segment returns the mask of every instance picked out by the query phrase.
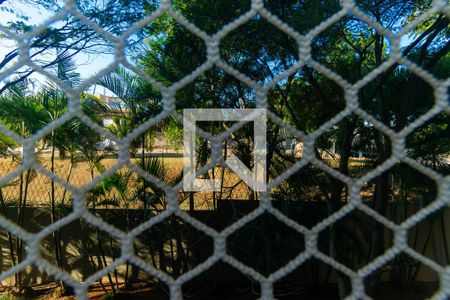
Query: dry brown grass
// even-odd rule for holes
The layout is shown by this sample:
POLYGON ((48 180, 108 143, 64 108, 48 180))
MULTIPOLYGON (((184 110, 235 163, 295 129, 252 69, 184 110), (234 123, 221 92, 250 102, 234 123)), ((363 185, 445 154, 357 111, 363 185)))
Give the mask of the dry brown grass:
MULTIPOLYGON (((235 174, 225 169, 224 173, 223 188, 221 193, 203 192, 194 194, 195 205, 197 209, 214 209, 214 199, 249 199, 250 192, 246 184, 235 174)), ((56 157, 55 162, 54 173, 63 180, 78 188, 84 186, 94 178, 100 175, 99 171, 91 164, 80 156, 75 161, 72 165, 69 158, 62 158, 56 157)), ((28 204, 33 205, 49 205, 51 197, 51 179, 43 174, 38 172, 33 171, 30 175, 27 197, 28 204)), ((180 178, 183 166, 183 162, 181 157, 165 157, 161 156, 157 158, 162 162, 165 167, 167 172, 163 180, 167 182, 173 182, 176 178, 180 178)), ((20 192, 20 187, 18 183, 18 176, 11 181, 9 185, 2 187, 3 195, 6 201, 13 202, 19 198, 20 192)), ((0 160, 0 177, 3 176, 18 167, 19 162, 10 158, 0 160)), ((57 183, 55 185, 55 195, 57 202, 68 203, 71 197, 70 192, 66 191, 64 187, 57 183)), ((366 159, 352 158, 350 165, 354 173, 360 173, 366 163, 366 159)), ((51 166, 50 159, 49 153, 40 153, 37 158, 38 163, 49 171, 51 166)), ((100 164, 106 169, 108 169, 117 163, 117 158, 110 156, 100 160, 100 164)), ((188 209, 188 204, 189 194, 180 191, 179 195, 180 205, 183 209, 188 209)), ((222 178, 222 167, 216 167, 214 174, 215 178, 222 178)), ((116 172, 131 172, 127 167, 123 167, 116 172)), ((136 183, 139 179, 139 175, 134 173, 132 180, 136 183)), ((325 161, 333 167, 335 167, 335 161, 331 160, 325 161)), ((133 158, 131 163, 135 163, 140 158, 133 158)), ((27 170, 23 173, 23 177, 27 176, 27 170)), ((209 171, 209 177, 212 178, 212 171, 209 171)), ((113 197, 114 192, 107 195, 113 197)), ((130 184, 131 188, 135 184, 130 184)))
MULTIPOLYGON (((91 164, 80 157, 72 165, 69 158, 60 159, 59 157, 55 159, 54 173, 60 178, 77 188, 84 186, 94 178, 100 175, 99 171, 91 164)), ((33 170, 29 175, 31 179, 27 191, 27 200, 30 205, 49 205, 51 197, 51 179, 42 173, 33 170)), ((248 187, 241 181, 237 175, 226 170, 224 174, 224 187, 223 192, 220 196, 223 199, 245 199, 248 195, 248 187)), ((183 166, 183 162, 181 157, 158 157, 166 169, 166 174, 163 180, 170 183, 181 176, 183 166)), ((13 202, 19 198, 20 192, 19 177, 15 177, 6 185, 2 187, 3 195, 6 201, 13 202)), ((197 209, 212 209, 214 205, 212 199, 219 196, 219 193, 196 193, 194 197, 197 209)), ((19 162, 10 158, 0 160, 0 177, 5 175, 17 168, 19 166, 19 162)), ((70 201, 71 194, 61 185, 55 182, 55 195, 58 202, 67 203, 70 201)), ((39 164, 50 171, 51 165, 49 154, 40 154, 37 158, 39 164)), ((105 157, 99 163, 106 169, 108 169, 117 163, 117 159, 113 157, 105 157)), ((187 204, 188 194, 180 192, 180 200, 182 208, 188 208, 187 204)), ((215 178, 221 178, 223 169, 219 167, 215 169, 215 178)), ((139 175, 133 172, 132 179, 135 183, 139 179, 139 175)), ((116 172, 132 172, 126 167, 122 167, 116 172)), ((130 162, 135 163, 140 158, 133 158, 130 162)), ((21 176, 27 177, 27 170, 21 176)), ((209 175, 212 176, 212 170, 209 175)))

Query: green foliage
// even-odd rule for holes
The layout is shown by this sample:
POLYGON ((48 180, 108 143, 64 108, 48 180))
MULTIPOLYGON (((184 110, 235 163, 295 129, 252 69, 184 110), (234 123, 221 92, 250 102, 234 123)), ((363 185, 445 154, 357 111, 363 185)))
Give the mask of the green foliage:
POLYGON ((167 140, 169 145, 172 149, 179 150, 181 146, 183 143, 183 128, 181 124, 175 118, 171 117, 170 117, 164 129, 164 134, 167 140))
POLYGON ((23 300, 26 298, 23 298, 23 297, 12 294, 6 293, 7 294, 0 295, 0 300, 23 300))
POLYGON ((147 26, 144 30, 146 37, 146 48, 151 50, 131 55, 134 60, 147 74, 166 85, 168 85, 179 80, 193 71, 206 61, 206 48, 204 42, 199 38, 176 22, 169 15, 164 15, 147 26))
POLYGON ((433 118, 420 127, 412 134, 408 137, 406 145, 408 156, 413 158, 419 161, 423 164, 431 168, 447 174, 450 173, 450 161, 447 161, 450 156, 450 118, 447 113, 443 113, 433 118))
MULTIPOLYGON (((6 157, 11 155, 10 150, 15 148, 19 146, 18 145, 17 142, 8 136, 5 135, 0 133, 0 157, 6 157)), ((4 123, 0 121, 0 124, 4 125, 4 123)))
MULTIPOLYGON (((379 73, 354 96, 308 63, 273 84, 267 92, 268 107, 286 123, 306 133, 312 133, 346 107, 346 97, 357 101, 363 110, 395 131, 400 131, 415 121, 434 105, 435 100, 431 86, 402 64, 395 64, 379 73)), ((131 37, 126 57, 148 75, 167 86, 189 74, 206 61, 206 50, 204 42, 165 13, 131 37)), ((257 15, 243 25, 228 33, 219 44, 221 59, 250 79, 262 84, 268 83, 300 60, 297 41, 257 15)), ((313 59, 350 82, 358 82, 391 56, 391 41, 354 16, 345 16, 312 39, 311 46, 313 59)), ((121 67, 114 72, 99 79, 98 84, 108 89, 122 100, 123 107, 108 107, 93 96, 82 95, 83 111, 98 124, 106 113, 110 113, 114 122, 108 129, 119 138, 125 138, 133 129, 159 114, 163 108, 162 97, 157 89, 140 77, 121 67)), ((391 156, 392 143, 371 124, 355 115, 349 115, 329 127, 315 142, 316 159, 326 162, 322 153, 330 153, 335 163, 331 166, 345 175, 352 174, 351 157, 363 152, 362 169, 372 168, 391 156)), ((13 76, 0 98, 0 121, 23 137, 29 137, 44 125, 67 112, 68 97, 57 86, 48 85, 37 94, 30 94, 26 79, 15 82, 13 76)), ((176 92, 176 108, 255 108, 255 90, 219 68, 212 67, 176 92)), ((347 201, 345 185, 316 167, 307 166, 273 190, 272 198, 280 201, 324 204, 323 209, 315 215, 302 213, 306 218, 319 219, 334 213, 347 201)), ((448 19, 441 15, 433 15, 414 28, 402 46, 402 55, 440 79, 447 79, 450 68, 448 19)), ((417 129, 407 140, 406 155, 439 172, 448 172, 448 158, 450 154, 450 121, 447 114, 441 114, 417 129)), ((104 179, 89 193, 98 205, 120 207, 121 203, 140 202, 146 208, 164 204, 165 194, 157 185, 144 179, 134 183, 130 172, 123 172, 104 179)), ((140 18, 153 12, 158 1, 119 0, 95 1, 79 1, 79 9, 89 18, 113 34, 119 34, 140 18)), ((422 195, 418 201, 424 206, 434 200, 436 192, 431 181, 418 180, 403 165, 396 165, 371 183, 370 206, 381 214, 391 198, 389 194, 401 188, 404 195, 422 195)), ((204 0, 176 1, 171 2, 174 9, 207 33, 213 33, 248 10, 251 1, 208 1, 204 0)), ((342 8, 339 1, 325 1, 265 0, 266 8, 303 35, 342 8)), ((372 247, 369 259, 375 257, 383 246, 375 237, 383 236, 378 227, 356 218, 330 230, 327 242, 340 241, 340 253, 329 253, 336 259, 350 260, 353 253, 372 247), (349 234, 355 222, 364 226, 356 235, 349 234)), ((430 8, 430 0, 397 0, 381 1, 359 0, 356 5, 385 27, 396 32, 430 8)), ((102 173, 100 157, 93 147, 101 137, 79 120, 72 120, 56 130, 54 145, 74 152, 79 150, 102 173)), ((75 53, 76 47, 69 46, 73 40, 93 32, 72 16, 62 21, 70 28, 64 32, 50 27, 43 39, 30 41, 33 50, 60 49, 75 53)), ((280 125, 268 123, 269 180, 281 174, 296 163, 295 157, 280 156, 280 125)), ((80 82, 68 53, 49 67, 66 85, 75 86, 80 82)), ((249 152, 251 141, 243 131, 232 136, 233 153, 250 164, 249 152)), ((167 169, 160 160, 145 158, 138 163, 140 168, 159 179, 167 180, 167 169)), ((171 147, 179 149, 183 130, 176 120, 171 118, 163 126, 165 135, 171 147)), ((199 139, 197 151, 200 166, 208 161, 211 149, 207 141, 199 139)), ((90 46, 100 38, 95 33, 83 50, 109 52, 111 45, 90 46)), ((9 25, 10 29, 20 33, 32 28, 24 19, 9 25)), ((60 9, 58 1, 33 0, 34 5, 56 10, 60 9)), ((0 136, 0 152, 16 146, 10 139, 0 136)), ((275 250, 268 245, 256 259, 259 265, 275 250)), ((145 147, 139 139, 132 143, 131 148, 145 147)), ((260 246, 262 242, 252 239, 247 243, 260 246)), ((210 129, 212 133, 220 131, 222 124, 210 129)), ((164 240, 165 226, 158 234, 164 240)), ((270 236, 274 241, 281 241, 280 236, 270 236)), ((263 226, 274 227, 270 221, 263 226)), ((150 141, 151 131, 144 140, 150 141)))
MULTIPOLYGON (((154 183, 143 178, 137 178, 135 173, 127 169, 123 169, 118 172, 111 175, 102 180, 93 188, 89 191, 89 204, 95 201, 97 206, 110 206, 119 208, 128 207, 134 203, 145 204, 144 207, 147 206, 153 207, 158 204, 164 204, 165 192, 154 183)), ((172 184, 176 183, 177 178, 167 178, 167 168, 160 159, 152 157, 139 160, 136 164, 144 171, 158 179, 165 180, 172 184)), ((97 162, 94 167, 102 174, 107 170, 101 163, 97 162)))
POLYGON ((32 95, 29 93, 28 86, 29 81, 23 81, 8 88, 8 90, 0 96, 0 118, 5 125, 23 137, 27 137, 38 131, 48 120, 48 116, 45 111, 45 107, 32 95))

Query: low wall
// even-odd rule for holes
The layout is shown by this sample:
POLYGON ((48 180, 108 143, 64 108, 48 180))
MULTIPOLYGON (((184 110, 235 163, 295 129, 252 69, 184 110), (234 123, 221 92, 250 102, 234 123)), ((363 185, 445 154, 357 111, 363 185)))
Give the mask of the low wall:
MULTIPOLYGON (((63 263, 66 270, 75 278, 81 281, 96 271, 95 266, 101 266, 105 263, 109 264, 114 258, 120 256, 120 246, 117 241, 109 239, 107 235, 90 227, 85 222, 75 221, 64 227, 61 232, 61 243, 64 255, 63 263), (103 240, 104 250, 99 247, 98 240, 103 240), (101 258, 101 253, 106 260, 99 262, 101 258)), ((217 211, 201 211, 193 212, 193 216, 209 226, 220 230, 257 207, 258 201, 219 201, 217 211)), ((448 208, 444 213, 444 224, 425 221, 421 225, 416 237, 417 248, 421 250, 427 238, 429 242, 424 254, 444 266, 450 254, 445 252, 442 228, 450 228, 450 217, 448 208), (428 235, 432 226, 432 234, 428 235)), ((308 227, 321 219, 320 214, 314 212, 326 210, 326 205, 308 205, 296 203, 287 204, 274 203, 291 218, 308 227), (315 213, 317 220, 313 218, 315 213)), ((189 254, 193 257, 192 264, 203 261, 212 254, 212 239, 203 237, 203 234, 191 229, 186 229, 191 233, 185 242, 189 247, 189 254)), ((35 232, 51 223, 48 209, 27 208, 25 214, 25 229, 31 232, 35 232)), ((233 282, 246 279, 236 276, 236 271, 222 264, 217 264, 207 274, 208 281, 213 279, 219 282, 233 282)), ((47 275, 35 267, 29 267, 23 273, 23 282, 27 284, 35 284, 53 281, 52 277, 47 275)), ((8 236, 5 231, 0 231, 0 266, 3 272, 11 267, 11 256, 9 252, 8 236)), ((114 275, 122 279, 127 272, 131 281, 148 280, 150 276, 134 267, 122 265, 114 275)), ((52 235, 42 241, 41 256, 56 265, 52 235)), ((114 222, 117 227, 122 228, 126 227, 127 211, 123 210, 99 210, 97 214, 104 215, 114 212, 114 222)), ((308 272, 307 268, 314 268, 319 281, 324 280, 328 271, 328 267, 322 263, 307 265, 302 272, 308 272)), ((427 268, 421 267, 417 277, 417 281, 437 281, 437 276, 427 268)), ((249 243, 249 238, 254 229, 246 229, 233 237, 233 243, 249 243)), ((237 256, 247 257, 243 262, 251 265, 258 262, 255 257, 243 255, 247 249, 237 249, 237 256)), ((152 233, 144 238, 138 237, 135 247, 139 249, 148 244, 148 240, 156 236, 152 233)), ((393 275, 395 270, 390 269, 383 273, 382 280, 387 281, 394 280, 393 275)), ((15 208, 9 208, 6 213, 8 218, 15 220, 17 212, 15 208)), ((2 282, 5 286, 13 283, 13 276, 2 282)), ((386 230, 386 244, 391 240, 392 235, 386 230)), ((335 281, 332 274, 326 281, 335 281)), ((408 208, 411 213, 416 209, 412 206, 408 208)), ((157 264, 161 263, 158 257, 153 262, 157 264)), ((409 238, 415 238, 413 229, 409 238)), ((389 209, 391 214, 394 210, 392 205, 389 209)), ((133 211, 135 215, 141 211, 133 211)), ((275 249, 274 257, 278 256, 275 249)))

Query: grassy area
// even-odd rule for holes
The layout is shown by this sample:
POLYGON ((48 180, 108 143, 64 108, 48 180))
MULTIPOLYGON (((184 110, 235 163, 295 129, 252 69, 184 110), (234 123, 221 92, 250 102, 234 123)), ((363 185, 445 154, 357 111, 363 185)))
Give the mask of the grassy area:
MULTIPOLYGON (((73 164, 69 158, 61 158, 57 156, 55 160, 54 173, 61 178, 75 187, 81 187, 100 175, 98 169, 79 155, 73 164)), ((246 185, 240 179, 237 175, 226 170, 224 173, 224 188, 222 194, 204 193, 195 193, 194 197, 196 205, 198 209, 213 209, 213 198, 230 199, 248 199, 249 195, 249 191, 246 185)), ((38 172, 32 172, 30 175, 30 180, 28 188, 27 200, 30 205, 49 205, 51 197, 51 182, 50 178, 38 172)), ((163 180, 167 182, 173 181, 181 176, 183 169, 183 161, 182 157, 175 155, 167 155, 151 153, 152 156, 158 157, 165 167, 167 172, 163 180)), ((355 176, 361 175, 371 169, 368 165, 368 160, 364 158, 351 158, 350 163, 350 170, 351 176, 355 176)), ((17 177, 11 181, 11 185, 2 187, 3 196, 7 202, 14 202, 19 198, 20 190, 17 177)), ((18 167, 19 162, 10 158, 0 159, 0 177, 4 175, 18 167)), ((71 195, 64 187, 56 183, 55 188, 55 195, 58 202, 69 203, 71 195)), ((40 153, 37 158, 38 163, 48 170, 51 168, 50 157, 50 153, 40 153)), ((112 156, 105 156, 100 162, 101 166, 106 169, 110 168, 117 163, 117 158, 112 156)), ((219 167, 215 169, 215 178, 222 178, 222 168, 219 167)), ((324 161, 334 168, 338 167, 336 160, 330 159, 324 161)), ((187 200, 188 196, 187 194, 180 193, 180 202, 187 200)), ((116 172, 120 172, 118 173, 129 171, 128 167, 124 166, 116 172)), ((136 182, 140 176, 134 172, 132 179, 136 182)), ((130 162, 135 163, 141 158, 132 158, 130 162)), ((22 176, 26 176, 27 172, 24 172, 22 176)), ((182 208, 187 208, 185 203, 182 208)))
MULTIPOLYGON (((81 187, 89 182, 94 178, 100 175, 99 171, 91 164, 87 161, 77 157, 75 164, 71 162, 69 158, 61 158, 57 157, 55 160, 54 173, 67 182, 76 187, 81 187)), ((51 179, 40 172, 33 171, 29 175, 31 179, 29 182, 27 198, 30 205, 49 205, 51 197, 51 179)), ((243 182, 233 173, 225 171, 224 178, 224 184, 225 188, 221 198, 240 199, 245 199, 247 196, 247 188, 243 182)), ((170 182, 182 175, 183 161, 182 157, 161 157, 157 158, 162 162, 166 169, 166 174, 163 181, 170 182)), ((2 187, 3 196, 7 202, 14 202, 19 198, 20 192, 20 188, 18 182, 19 178, 17 177, 10 181, 9 185, 2 187)), ((196 193, 194 197, 198 207, 203 209, 212 208, 212 193, 196 193)), ((9 159, 0 159, 0 176, 4 176, 19 166, 19 162, 9 159)), ((67 203, 70 201, 71 194, 60 184, 55 183, 55 194, 58 202, 67 203)), ((50 154, 41 154, 37 157, 38 163, 50 171, 51 167, 50 154)), ((117 158, 109 156, 101 159, 100 163, 106 170, 117 163, 117 158)), ((220 167, 215 169, 215 174, 216 178, 221 178, 222 170, 220 167)), ((116 172, 120 173, 129 171, 129 167, 123 166, 116 172)), ((132 180, 137 182, 139 175, 133 172, 132 180)), ((130 162, 135 163, 141 158, 132 158, 130 162)), ((181 201, 188 196, 180 195, 181 201)), ((27 172, 23 172, 23 177, 27 176, 27 172)), ((134 187, 131 183, 130 187, 134 187)))

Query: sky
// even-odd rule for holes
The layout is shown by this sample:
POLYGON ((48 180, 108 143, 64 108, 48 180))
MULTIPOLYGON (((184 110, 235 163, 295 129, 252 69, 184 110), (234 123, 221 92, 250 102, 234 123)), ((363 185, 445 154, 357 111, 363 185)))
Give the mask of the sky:
MULTIPOLYGON (((88 78, 99 72, 103 68, 109 65, 115 58, 111 55, 107 55, 103 54, 95 55, 80 54, 75 58, 75 62, 78 66, 77 71, 84 79, 88 78)), ((2 4, 2 6, 29 17, 29 24, 43 24, 46 20, 52 16, 53 12, 46 11, 45 9, 39 9, 18 1, 8 0, 2 4)), ((0 60, 16 45, 13 41, 0 38, 0 60)), ((4 11, 0 11, 0 24, 6 26, 8 22, 17 21, 15 14, 4 11)), ((31 78, 42 84, 46 81, 44 76, 34 73, 31 78)), ((404 36, 401 40, 401 46, 407 45, 412 41, 412 37, 404 36)), ((110 93, 102 88, 96 87, 96 94, 103 93, 110 95, 110 93)), ((91 87, 90 92, 94 91, 91 87)))
MULTIPOLYGON (((110 64, 114 59, 112 55, 103 55, 105 54, 93 55, 81 54, 76 56, 75 61, 77 65, 77 71, 83 79, 91 77, 110 64)), ((29 19, 28 24, 44 24, 47 19, 51 17, 53 13, 43 9, 36 9, 36 7, 32 7, 21 2, 13 1, 10 0, 3 3, 2 6, 20 13, 28 17, 29 19)), ((10 51, 15 48, 15 42, 13 41, 0 38, 0 61, 10 51)), ((17 21, 17 17, 13 14, 5 11, 0 11, 0 25, 7 25, 8 22, 17 21)), ((41 84, 45 83, 46 80, 44 76, 36 73, 31 76, 31 78, 37 81, 41 84)), ((102 88, 96 87, 96 93, 106 94, 110 95, 110 93, 102 88)), ((89 92, 93 92, 93 88, 91 88, 89 92)))

